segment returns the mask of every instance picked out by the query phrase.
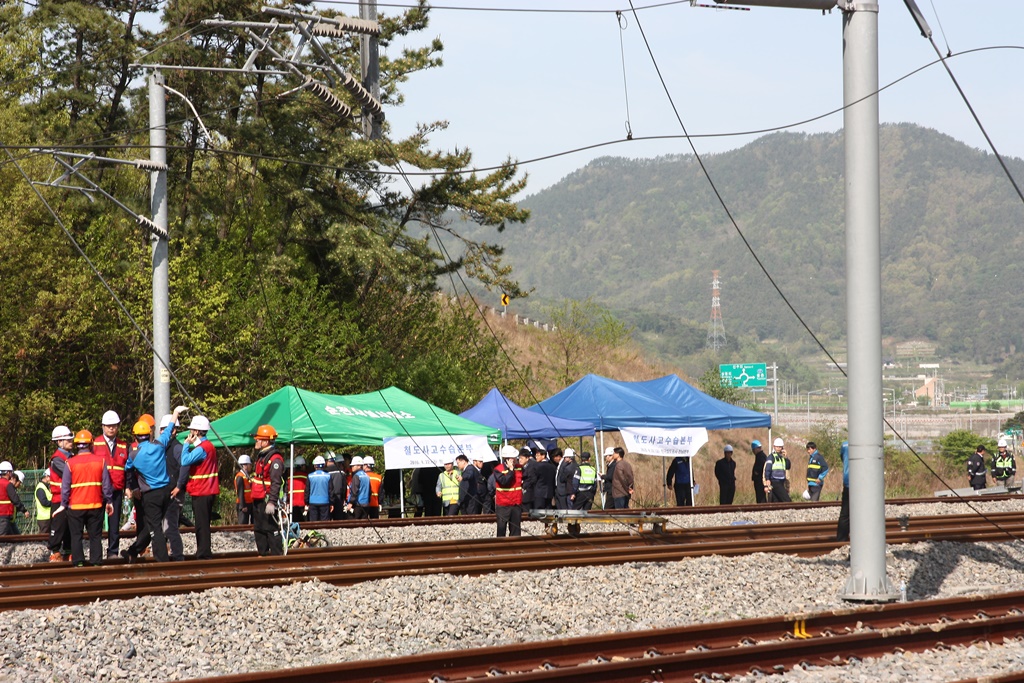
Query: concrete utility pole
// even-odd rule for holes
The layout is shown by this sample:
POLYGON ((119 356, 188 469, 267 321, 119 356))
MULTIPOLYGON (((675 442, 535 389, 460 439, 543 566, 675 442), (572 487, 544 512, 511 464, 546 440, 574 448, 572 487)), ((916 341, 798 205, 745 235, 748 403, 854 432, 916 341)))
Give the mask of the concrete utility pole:
POLYGON ((163 74, 155 68, 149 76, 150 159, 156 167, 150 174, 152 220, 164 234, 152 233, 152 299, 154 368, 154 414, 158 417, 170 413, 170 353, 168 283, 168 219, 166 153, 166 106, 163 74))
MULTIPOLYGON (((378 38, 376 34, 362 33, 360 37, 360 51, 362 84, 371 95, 374 101, 380 102, 380 83, 378 38)), ((379 115, 372 112, 365 105, 362 109, 362 125, 364 133, 369 139, 379 139, 381 135, 381 121, 379 115)), ((377 20, 376 0, 360 0, 360 18, 369 23, 376 24, 377 20)))
POLYGON ((851 573, 840 595, 844 599, 854 601, 891 601, 900 597, 887 578, 885 560, 884 475, 881 388, 881 294, 878 107, 878 3, 858 0, 737 0, 733 3, 715 0, 724 4, 812 9, 826 11, 839 7, 843 16, 845 178, 848 365, 849 400, 848 409, 851 522, 851 573))

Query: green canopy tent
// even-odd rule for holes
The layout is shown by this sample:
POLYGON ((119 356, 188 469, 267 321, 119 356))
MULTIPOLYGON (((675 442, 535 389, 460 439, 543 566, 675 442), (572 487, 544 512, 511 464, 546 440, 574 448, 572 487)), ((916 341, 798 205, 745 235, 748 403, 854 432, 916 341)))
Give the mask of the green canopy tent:
POLYGON ((500 443, 500 433, 495 429, 458 416, 394 387, 363 394, 345 395, 320 394, 291 386, 286 386, 269 395, 212 423, 208 437, 216 447, 237 447, 254 445, 253 435, 258 426, 268 423, 278 431, 278 444, 371 445, 381 446, 387 437, 406 437, 460 435, 483 435, 493 444, 500 443))

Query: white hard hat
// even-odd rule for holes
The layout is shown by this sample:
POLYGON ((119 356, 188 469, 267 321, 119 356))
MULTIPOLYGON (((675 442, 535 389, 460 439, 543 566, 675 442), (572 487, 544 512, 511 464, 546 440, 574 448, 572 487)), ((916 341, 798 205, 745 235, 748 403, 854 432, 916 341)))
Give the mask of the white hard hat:
POLYGON ((204 431, 210 431, 210 421, 204 416, 198 415, 193 417, 189 425, 189 430, 204 431))
POLYGON ((1003 447, 1007 447, 1008 445, 1007 440, 1005 439, 999 439, 998 443, 998 447, 1002 448, 1003 447))
POLYGON ((105 426, 117 425, 120 424, 121 420, 119 416, 116 412, 112 410, 107 410, 103 415, 101 420, 101 424, 105 426))
MULTIPOLYGON (((170 423, 174 416, 170 414, 165 414, 161 419, 159 425, 159 431, 165 429, 170 423)), ((175 420, 175 424, 180 427, 180 421, 175 420)))
POLYGON ((238 459, 238 465, 247 464, 251 464, 251 460, 250 456, 246 454, 241 454, 238 459))
POLYGON ((777 447, 784 447, 784 440, 781 438, 777 438, 775 439, 774 440, 773 445, 777 447))
POLYGON ((336 455, 333 450, 328 450, 326 453, 326 458, 329 460, 335 460, 337 459, 336 455))
POLYGON ((52 469, 48 468, 44 470, 43 471, 40 477, 41 479, 45 477, 51 477, 52 479, 52 469))
POLYGON ((350 466, 360 466, 364 464, 363 458, 359 456, 354 456, 350 462, 350 466))
POLYGON ((4 461, 0 462, 0 472, 12 472, 13 468, 12 464, 8 461, 4 461))
POLYGON ((563 458, 574 458, 575 456, 575 452, 574 450, 570 448, 566 448, 563 452, 563 458))
POLYGON ((371 467, 375 465, 374 460, 371 456, 365 456, 362 460, 362 464, 365 465, 371 466, 371 467))
POLYGON ((506 445, 501 447, 500 451, 500 455, 501 459, 517 458, 519 453, 518 449, 510 445, 506 445))
POLYGON ((73 434, 67 426, 62 425, 54 428, 51 435, 51 439, 54 441, 69 439, 73 439, 73 434))
POLYGON ((326 462, 325 457, 317 455, 313 460, 313 462, 314 466, 321 465, 321 466, 326 464, 326 462))
POLYGON ((614 455, 615 451, 614 447, 607 447, 604 452, 604 456, 614 455))
POLYGON ((25 473, 19 470, 15 470, 14 475, 18 478, 19 482, 23 483, 25 478, 25 473))

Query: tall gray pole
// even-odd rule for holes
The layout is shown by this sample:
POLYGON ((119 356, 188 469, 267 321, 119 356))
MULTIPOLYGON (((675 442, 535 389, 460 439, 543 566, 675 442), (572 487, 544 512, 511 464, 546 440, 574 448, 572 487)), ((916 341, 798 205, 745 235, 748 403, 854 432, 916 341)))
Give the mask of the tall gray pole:
MULTIPOLYGON (((363 86, 369 91, 375 100, 380 101, 380 83, 378 37, 362 33, 360 40, 361 73, 363 86)), ((371 139, 379 139, 381 135, 381 123, 379 118, 370 113, 365 106, 362 111, 362 123, 364 134, 371 139)), ((360 19, 376 22, 377 18, 376 0, 360 0, 360 19)))
MULTIPOLYGON (((159 421, 160 416, 170 413, 170 372, 165 363, 170 361, 168 284, 168 238, 152 235, 152 289, 154 396, 154 414, 159 421)), ((166 166, 166 112, 164 78, 159 70, 154 69, 149 75, 150 159, 162 169, 151 172, 151 213, 153 222, 166 233, 168 229, 167 177, 166 166)))
POLYGON ((898 597, 887 577, 885 557, 884 477, 881 388, 881 302, 878 98, 878 4, 848 0, 838 3, 843 10, 844 107, 847 312, 849 407, 849 471, 851 526, 850 575, 840 597, 849 601, 890 601, 898 597))

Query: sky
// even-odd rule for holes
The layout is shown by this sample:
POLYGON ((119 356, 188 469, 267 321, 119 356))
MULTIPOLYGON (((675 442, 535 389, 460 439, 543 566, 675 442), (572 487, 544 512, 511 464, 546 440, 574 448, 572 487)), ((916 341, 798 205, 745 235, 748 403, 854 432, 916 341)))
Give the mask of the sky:
MULTIPOLYGON (((429 28, 387 47, 389 54, 440 37, 445 46, 441 68, 412 75, 403 88, 406 104, 386 111, 395 139, 411 134, 417 123, 446 120, 449 128, 430 137, 434 149, 470 148, 477 168, 497 165, 510 158, 522 162, 602 143, 618 143, 522 165, 530 180, 524 196, 536 193, 600 156, 642 158, 691 153, 686 139, 625 141, 627 119, 634 138, 682 134, 641 34, 641 27, 684 125, 691 135, 723 134, 779 127, 805 132, 836 131, 842 127, 841 112, 806 125, 791 125, 842 106, 842 13, 760 7, 745 11, 690 6, 689 2, 651 6, 657 0, 634 0, 636 16, 626 0, 442 0, 432 9, 429 28), (599 13, 504 11, 473 11, 466 8, 603 10, 599 13)), ((1024 113, 1024 48, 974 52, 948 61, 1000 153, 1024 158, 1024 138, 1018 129, 1024 113)), ((942 51, 958 52, 989 46, 1024 46, 1024 3, 1020 0, 917 0, 942 51)), ((945 71, 938 64, 881 93, 880 114, 882 122, 912 122, 935 129, 980 149, 988 146, 945 71)), ((900 0, 879 0, 879 80, 883 86, 937 58, 900 0)), ((695 139, 700 154, 726 151, 751 142, 758 134, 695 139)), ((382 0, 378 8, 382 15, 399 11, 382 0)))

